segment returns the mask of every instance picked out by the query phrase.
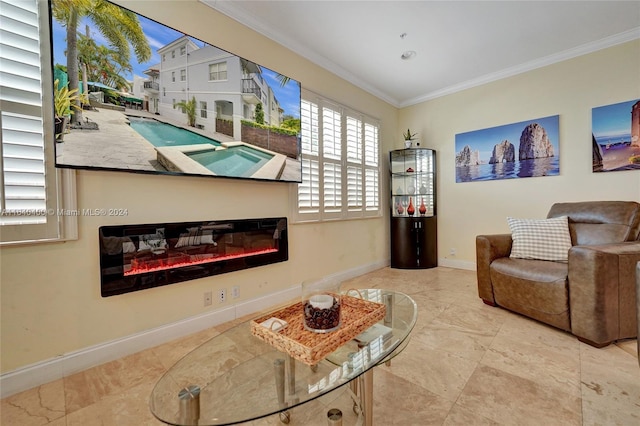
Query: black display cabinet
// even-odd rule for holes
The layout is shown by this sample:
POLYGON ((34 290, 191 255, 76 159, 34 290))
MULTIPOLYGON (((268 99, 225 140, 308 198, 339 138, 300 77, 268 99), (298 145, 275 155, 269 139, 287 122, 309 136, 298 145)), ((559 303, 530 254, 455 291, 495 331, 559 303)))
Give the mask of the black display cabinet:
POLYGON ((390 226, 391 238, 391 267, 408 269, 431 268, 437 266, 437 236, 436 179, 436 151, 420 147, 390 151, 391 222, 390 226))

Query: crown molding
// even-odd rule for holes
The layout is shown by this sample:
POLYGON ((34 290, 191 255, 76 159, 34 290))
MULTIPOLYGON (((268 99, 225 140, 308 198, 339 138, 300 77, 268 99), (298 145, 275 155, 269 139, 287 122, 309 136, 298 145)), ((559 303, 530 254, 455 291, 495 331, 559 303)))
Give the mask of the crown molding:
POLYGON ((214 0, 198 0, 201 2, 244 25, 343 79, 397 108, 407 107, 499 80, 560 62, 640 38, 640 27, 639 27, 551 55, 508 68, 473 79, 404 100, 400 100, 362 81, 355 75, 329 59, 315 53, 296 41, 286 37, 270 28, 253 15, 237 5, 238 2, 214 0))
POLYGON ((591 53, 640 38, 640 26, 633 29, 589 43, 551 55, 531 61, 473 79, 400 102, 399 108, 407 107, 465 90, 499 80, 547 66, 580 56, 591 53))

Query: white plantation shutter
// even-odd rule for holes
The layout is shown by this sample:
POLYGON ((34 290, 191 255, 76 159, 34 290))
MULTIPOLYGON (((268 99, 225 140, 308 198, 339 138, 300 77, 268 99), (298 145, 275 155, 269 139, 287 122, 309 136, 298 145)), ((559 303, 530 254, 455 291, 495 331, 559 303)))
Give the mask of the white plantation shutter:
POLYGON ((320 184, 319 165, 318 161, 302 158, 302 183, 298 185, 298 189, 299 209, 312 213, 318 213, 320 205, 320 199, 319 195, 320 191, 320 184))
POLYGON ((341 114, 337 111, 325 107, 322 114, 323 132, 322 144, 323 148, 323 155, 325 159, 329 159, 340 160, 342 155, 341 119, 341 114))
POLYGON ((0 100, 2 104, 1 120, 2 140, 3 191, 0 195, 3 212, 10 210, 13 214, 0 215, 0 225, 46 223, 46 215, 35 215, 35 210, 46 210, 44 149, 44 128, 42 118, 42 95, 40 57, 40 43, 37 2, 33 1, 10 1, 2 0, 0 15, 0 100), (33 215, 20 214, 20 210, 34 210, 33 215))
POLYGON ((380 209, 379 194, 379 171, 372 169, 365 169, 365 190, 366 204, 365 209, 369 212, 375 212, 380 209))
POLYGON ((363 203, 362 171, 362 168, 349 166, 347 168, 347 203, 349 210, 353 210, 357 211, 361 210, 363 203))
POLYGON ((51 70, 48 22, 48 3, 35 0, 0 0, 0 127, 1 131, 0 196, 0 243, 12 243, 60 238, 63 224, 58 217, 58 186, 53 154, 53 88, 50 80, 51 70))
POLYGON ((298 211, 309 217, 319 218, 320 200, 320 186, 319 155, 319 132, 318 105, 304 100, 301 103, 301 147, 303 155, 302 158, 302 182, 298 186, 298 211))
POLYGON ((292 217, 293 222, 316 221, 380 216, 379 175, 380 171, 379 154, 378 125, 372 120, 363 118, 362 114, 350 112, 345 108, 312 95, 303 94, 301 109, 302 183, 297 185, 296 204, 293 208, 292 217), (317 99, 313 102, 306 99, 317 99))
POLYGON ((11 113, 3 110, 1 114, 2 130, 2 150, 4 190, 2 196, 3 207, 5 214, 0 217, 0 225, 46 223, 46 193, 43 136, 43 123, 41 117, 11 113), (27 215, 29 211, 34 211, 34 215, 27 215))
POLYGON ((365 212, 378 212, 380 209, 379 186, 379 149, 378 126, 370 123, 364 123, 364 149, 365 157, 364 162, 365 170, 364 187, 366 203, 365 208, 365 212))
POLYGON ((354 117, 347 116, 346 120, 347 160, 353 162, 360 163, 362 159, 362 153, 363 149, 362 142, 362 122, 354 117))
POLYGON ((318 105, 302 99, 301 106, 301 140, 302 150, 305 155, 313 155, 317 156, 319 152, 319 144, 318 140, 319 136, 318 128, 319 124, 318 115, 318 105))
POLYGON ((362 162, 362 153, 363 149, 362 142, 362 125, 361 121, 351 116, 346 116, 346 147, 347 175, 346 179, 347 189, 347 206, 349 212, 360 212, 363 204, 362 174, 363 169, 360 166, 362 162))
POLYGON ((324 213, 336 213, 341 211, 342 203, 342 192, 341 165, 334 163, 323 163, 323 189, 324 187, 323 196, 324 213))

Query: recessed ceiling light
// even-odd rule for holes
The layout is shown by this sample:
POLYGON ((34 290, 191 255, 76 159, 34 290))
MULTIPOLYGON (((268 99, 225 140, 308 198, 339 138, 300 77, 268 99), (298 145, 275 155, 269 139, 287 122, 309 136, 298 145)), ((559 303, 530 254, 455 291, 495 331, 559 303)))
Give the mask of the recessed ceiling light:
POLYGON ((415 57, 417 53, 414 51, 406 51, 401 55, 401 59, 405 60, 409 60, 415 57))

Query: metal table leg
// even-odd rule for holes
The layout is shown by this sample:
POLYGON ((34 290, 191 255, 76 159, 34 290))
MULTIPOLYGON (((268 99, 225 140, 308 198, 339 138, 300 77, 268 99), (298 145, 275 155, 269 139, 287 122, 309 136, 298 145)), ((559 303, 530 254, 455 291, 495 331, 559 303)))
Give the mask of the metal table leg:
MULTIPOLYGON (((276 385, 276 389, 279 406, 282 408, 287 408, 284 397, 285 391, 285 360, 279 358, 274 361, 274 368, 276 385)), ((290 414, 288 410, 286 410, 279 413, 279 417, 281 422, 287 424, 290 422, 290 414)))
POLYGON ((363 416, 364 416, 364 426, 372 426, 373 422, 373 367, 358 377, 361 403, 360 404, 363 416))

